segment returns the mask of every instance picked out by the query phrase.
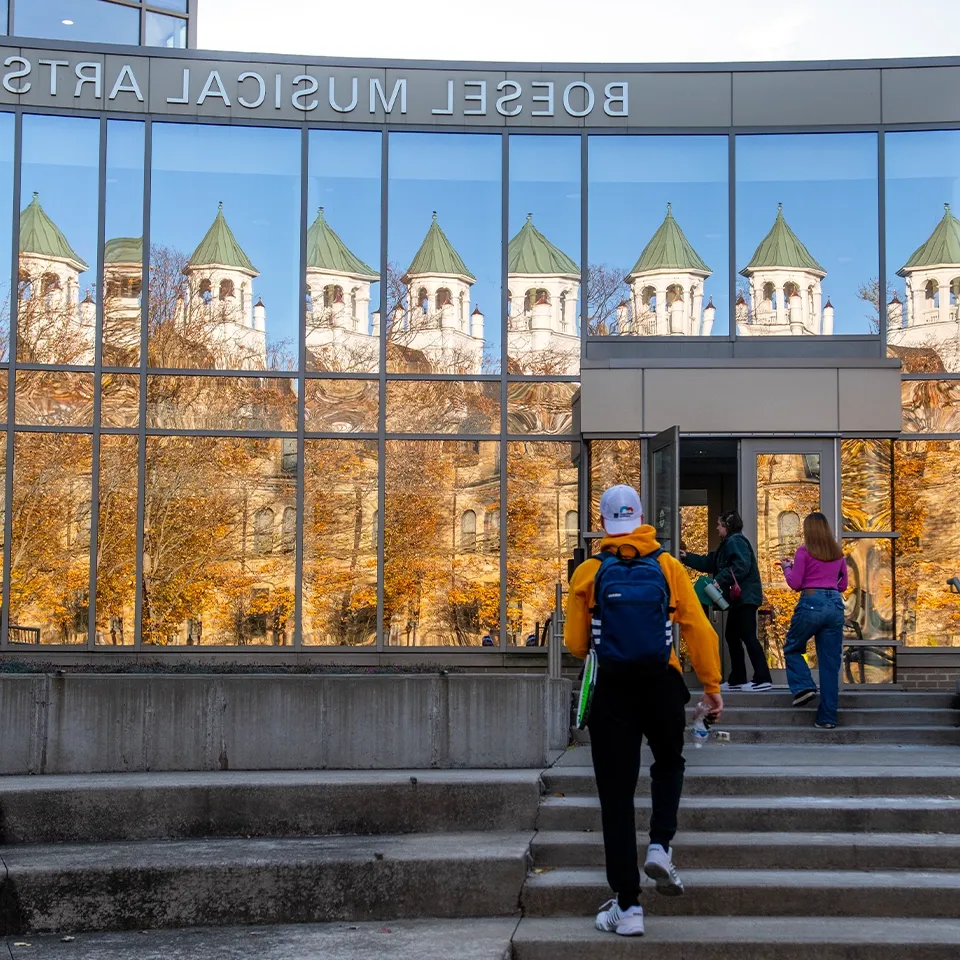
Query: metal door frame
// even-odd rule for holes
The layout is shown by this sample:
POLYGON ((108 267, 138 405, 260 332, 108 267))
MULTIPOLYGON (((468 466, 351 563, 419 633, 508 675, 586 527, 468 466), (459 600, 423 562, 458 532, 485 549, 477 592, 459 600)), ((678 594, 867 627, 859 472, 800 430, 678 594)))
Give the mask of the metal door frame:
POLYGON ((655 454, 667 450, 672 451, 673 459, 672 477, 670 479, 671 489, 668 493, 669 500, 671 537, 667 543, 660 542, 662 546, 675 557, 679 556, 680 531, 679 490, 680 426, 673 426, 645 440, 642 461, 642 467, 647 475, 642 478, 643 499, 646 513, 645 521, 657 528, 657 519, 654 508, 661 492, 658 488, 654 460, 655 454))

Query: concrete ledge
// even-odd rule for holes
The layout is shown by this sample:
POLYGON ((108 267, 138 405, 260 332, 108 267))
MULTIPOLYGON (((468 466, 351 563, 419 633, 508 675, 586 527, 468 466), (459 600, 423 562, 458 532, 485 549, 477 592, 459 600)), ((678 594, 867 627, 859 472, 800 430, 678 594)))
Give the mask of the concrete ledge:
POLYGON ((540 797, 539 770, 504 771, 306 772, 239 772, 114 774, 0 778, 0 844, 105 842, 170 838, 249 836, 260 837, 434 833, 458 831, 534 830, 540 797))
POLYGON ((178 770, 509 768, 543 767, 566 747, 571 681, 550 681, 544 675, 484 674, 378 676, 202 675, 78 675, 0 675, 0 727, 4 732, 0 774, 122 772, 178 770))
POLYGON ((519 898, 526 874, 530 832, 401 836, 397 837, 354 837, 170 841, 124 844, 25 846, 5 849, 8 898, 16 907, 7 911, 7 934, 163 928, 248 923, 307 923, 342 920, 383 920, 431 915, 439 917, 499 917, 519 914, 519 898))

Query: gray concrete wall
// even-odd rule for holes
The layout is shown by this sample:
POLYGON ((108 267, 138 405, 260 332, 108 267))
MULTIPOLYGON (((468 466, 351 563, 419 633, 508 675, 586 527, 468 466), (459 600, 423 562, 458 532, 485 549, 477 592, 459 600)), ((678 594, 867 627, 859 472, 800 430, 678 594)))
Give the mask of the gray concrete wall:
POLYGON ((403 676, 342 676, 0 675, 0 774, 43 773, 47 774, 181 770, 521 768, 542 767, 567 746, 571 681, 550 681, 542 675, 459 674, 403 676))

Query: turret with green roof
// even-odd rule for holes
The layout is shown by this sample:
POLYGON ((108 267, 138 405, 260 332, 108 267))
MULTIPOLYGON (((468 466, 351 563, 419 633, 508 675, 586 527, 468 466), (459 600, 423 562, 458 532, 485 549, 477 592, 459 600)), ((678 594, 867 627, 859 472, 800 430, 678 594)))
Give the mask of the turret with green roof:
POLYGON ((817 275, 821 280, 828 273, 815 259, 793 231, 783 215, 783 205, 779 202, 777 216, 771 229, 759 245, 748 264, 739 272, 747 278, 757 271, 776 269, 793 269, 817 275))
POLYGON ((444 276, 459 277, 471 284, 476 282, 476 277, 470 272, 438 223, 436 210, 434 211, 431 225, 422 244, 404 275, 404 280, 416 276, 444 276))
POLYGON ((258 276, 259 273, 238 243, 223 214, 223 203, 220 201, 216 218, 203 239, 189 259, 188 267, 193 268, 204 266, 218 266, 241 271, 253 277, 258 276))
POLYGON ((104 248, 104 265, 129 264, 141 264, 143 257, 143 237, 118 237, 107 241, 104 248))
POLYGON ((509 243, 508 250, 508 273, 512 275, 545 276, 564 276, 579 277, 580 271, 578 265, 568 256, 545 237, 532 223, 533 214, 528 212, 525 224, 509 243))
POLYGON ((899 277, 905 277, 916 270, 940 267, 952 267, 960 265, 960 221, 952 214, 949 203, 944 203, 944 215, 925 243, 920 246, 897 272, 899 277))
POLYGON ((661 225, 644 248, 635 264, 627 276, 627 281, 631 282, 635 277, 661 271, 698 274, 705 278, 711 274, 711 270, 688 241, 672 213, 672 204, 668 203, 665 217, 661 225))
POLYGON ((321 271, 326 273, 368 280, 378 280, 380 274, 353 254, 334 230, 327 223, 324 216, 324 208, 320 207, 316 218, 307 233, 307 268, 321 271))
POLYGON ((63 262, 79 273, 89 270, 88 264, 76 254, 63 233, 47 214, 40 203, 38 193, 34 192, 30 204, 22 211, 20 224, 19 253, 23 256, 63 262))

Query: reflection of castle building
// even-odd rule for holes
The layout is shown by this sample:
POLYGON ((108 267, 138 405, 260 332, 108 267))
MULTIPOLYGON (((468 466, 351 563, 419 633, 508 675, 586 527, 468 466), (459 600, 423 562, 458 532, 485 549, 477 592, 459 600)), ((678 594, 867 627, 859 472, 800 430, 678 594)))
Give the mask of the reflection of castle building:
POLYGON ((369 310, 371 284, 379 281, 379 274, 350 251, 324 218, 324 211, 321 207, 307 234, 307 348, 322 365, 342 370, 359 372, 376 370, 379 358, 380 314, 375 312, 370 331, 369 310))
POLYGON ((929 237, 911 256, 898 272, 906 286, 906 313, 899 297, 895 292, 888 306, 888 341, 892 346, 912 348, 934 347, 947 370, 956 370, 960 364, 960 316, 958 312, 960 300, 960 222, 951 212, 949 204, 945 204, 944 215, 929 237))
POLYGON ((828 300, 823 307, 821 284, 827 273, 797 237, 784 218, 781 203, 773 226, 740 274, 749 280, 750 309, 741 296, 736 303, 737 334, 744 336, 769 335, 829 335, 833 333, 834 309, 828 300))
POLYGON ((46 213, 40 203, 38 194, 34 193, 31 202, 21 214, 19 247, 18 306, 18 354, 23 361, 46 362, 55 361, 88 365, 93 365, 96 321, 95 303, 89 295, 80 302, 80 275, 89 269, 88 264, 77 255, 62 232, 46 213))
POLYGON ((579 371, 580 343, 576 320, 580 281, 580 270, 577 264, 548 240, 532 223, 532 214, 528 214, 526 223, 510 242, 508 249, 508 353, 513 373, 570 374, 579 371))
POLYGON ((712 301, 703 309, 703 285, 712 272, 689 242, 674 217, 669 203, 665 219, 643 250, 626 279, 631 291, 630 299, 619 305, 616 325, 621 334, 664 336, 671 335, 709 335, 716 317, 712 301))
MULTIPOLYGON (((140 333, 143 245, 143 237, 133 238, 124 237, 107 240, 104 249, 104 349, 130 351, 134 364, 140 343, 140 333)), ((119 362, 126 366, 119 358, 109 357, 107 363, 119 362)))
POLYGON ((420 247, 402 279, 407 291, 406 312, 395 317, 392 338, 406 348, 421 353, 436 370, 469 374, 481 372, 484 338, 484 317, 478 307, 470 314, 470 289, 477 279, 466 266, 439 225, 435 211, 431 225, 420 247))

